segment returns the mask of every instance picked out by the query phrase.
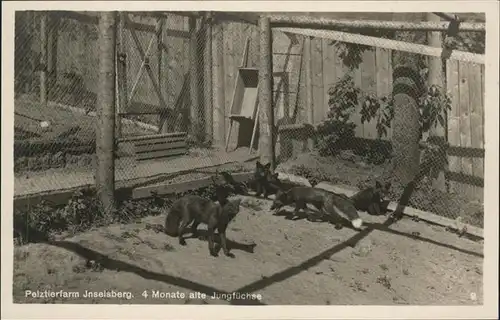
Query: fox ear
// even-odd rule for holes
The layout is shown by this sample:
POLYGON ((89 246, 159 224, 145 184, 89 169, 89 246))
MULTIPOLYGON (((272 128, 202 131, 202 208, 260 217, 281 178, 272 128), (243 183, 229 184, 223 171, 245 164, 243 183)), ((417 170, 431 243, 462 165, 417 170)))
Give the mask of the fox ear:
POLYGON ((271 166, 271 163, 266 163, 268 164, 264 165, 264 168, 267 170, 269 170, 271 166))
POLYGON ((377 180, 375 184, 376 188, 382 188, 382 186, 380 182, 378 181, 377 180))

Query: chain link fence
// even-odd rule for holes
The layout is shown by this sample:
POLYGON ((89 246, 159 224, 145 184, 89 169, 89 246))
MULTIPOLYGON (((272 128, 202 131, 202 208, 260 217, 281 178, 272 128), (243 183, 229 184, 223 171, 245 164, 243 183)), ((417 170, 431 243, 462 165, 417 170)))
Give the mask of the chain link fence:
MULTIPOLYGON (((247 66, 257 67, 255 47, 258 41, 255 25, 251 31, 248 24, 220 19, 211 13, 121 12, 116 14, 116 89, 115 176, 117 182, 173 174, 179 171, 195 171, 202 168, 233 163, 234 171, 241 167, 233 162, 243 162, 251 156, 247 148, 241 148, 247 141, 241 138, 239 124, 235 121, 227 152, 223 147, 229 132, 231 107, 241 60, 247 39, 252 35, 247 66)), ((19 178, 28 177, 39 179, 30 185, 20 180, 16 184, 16 195, 44 192, 50 190, 93 185, 96 162, 96 113, 99 84, 99 12, 48 11, 23 11, 16 13, 15 40, 15 170, 19 178), (46 171, 57 173, 57 179, 47 179, 46 171)))
MULTIPOLYGON (((399 200, 407 183, 413 179, 417 185, 410 199, 409 206, 455 220, 459 226, 463 223, 483 227, 483 219, 484 123, 484 90, 479 79, 484 79, 484 65, 448 59, 438 72, 442 82, 441 86, 428 81, 431 57, 328 39, 327 29, 306 35, 301 31, 278 27, 273 29, 273 72, 287 72, 290 80, 285 94, 294 99, 274 102, 277 138, 276 154, 279 164, 278 169, 307 177, 314 183, 323 181, 356 187, 360 189, 375 186, 375 181, 392 182, 390 199, 395 202, 399 200), (412 80, 419 91, 409 95, 415 102, 408 111, 396 110, 395 96, 401 91, 401 76, 408 78, 406 72, 413 72, 412 80), (404 173, 398 172, 398 152, 403 154, 403 158, 410 154, 414 155, 413 167, 403 168, 404 173), (288 60, 281 61, 276 57, 285 54, 287 44, 293 48, 287 52, 288 60), (414 70, 402 70, 401 65, 410 64, 414 70), (298 97, 293 97, 294 92, 298 92, 298 97)), ((362 36, 378 37, 427 45, 428 33, 420 31, 407 32, 366 30, 358 31, 340 30, 362 36)), ((465 32, 459 34, 457 49, 484 54, 484 37, 465 32), (478 42, 473 47, 471 41, 478 42)), ((362 40, 353 35, 354 42, 362 40)), ((278 82, 275 78, 275 91, 278 82)))
POLYGON ((92 156, 95 152, 94 115, 96 97, 95 92, 98 77, 97 66, 98 56, 96 52, 97 26, 89 23, 78 23, 58 13, 45 14, 40 12, 20 11, 16 13, 15 38, 15 168, 17 172, 42 170, 52 168, 89 166, 92 161, 92 156))
MULTIPOLYGON (((396 51, 330 40, 324 37, 283 32, 278 29, 273 30, 273 103, 275 115, 276 154, 281 170, 289 170, 315 181, 325 180, 363 188, 373 184, 375 180, 392 180, 396 143, 410 139, 403 128, 394 124, 398 116, 393 97, 399 62, 410 58, 422 82, 421 90, 415 98, 415 127, 419 128, 420 149, 416 147, 414 175, 421 171, 422 178, 410 202, 410 206, 476 225, 482 226, 482 180, 484 168, 484 66, 450 60, 442 68, 443 88, 427 82, 430 59, 422 55, 411 55, 396 51), (437 124, 445 140, 431 138, 437 124)), ((117 104, 116 157, 116 180, 122 181, 186 170, 196 171, 202 168, 237 161, 241 162, 255 157, 259 142, 259 129, 253 120, 257 117, 259 52, 259 33, 256 16, 218 12, 176 13, 150 12, 122 12, 117 15, 116 98, 117 104)), ((16 12, 15 41, 15 169, 18 174, 49 169, 76 168, 85 173, 73 173, 72 184, 93 184, 97 91, 99 87, 98 12, 16 12)), ((427 44, 427 32, 379 32, 364 30, 363 35, 427 44)), ((484 37, 477 33, 459 33, 458 49, 484 54, 484 37)), ((65 177, 56 181, 46 182, 37 193, 64 183, 65 177)), ((391 198, 397 202, 403 188, 394 183, 391 198)), ((18 183, 15 188, 23 188, 28 184, 18 183)))

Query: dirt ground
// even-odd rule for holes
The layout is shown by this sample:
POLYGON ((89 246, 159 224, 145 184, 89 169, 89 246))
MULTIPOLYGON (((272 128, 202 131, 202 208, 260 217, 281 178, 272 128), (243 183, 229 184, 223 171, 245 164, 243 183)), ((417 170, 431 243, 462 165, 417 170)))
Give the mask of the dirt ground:
POLYGON ((229 226, 227 234, 234 258, 226 257, 221 251, 218 258, 209 256, 206 240, 190 238, 185 246, 180 246, 177 240, 146 226, 163 223, 165 214, 145 218, 133 224, 107 226, 49 244, 38 243, 15 247, 13 302, 44 303, 223 304, 295 304, 338 305, 355 304, 388 305, 406 304, 417 305, 474 305, 483 303, 482 277, 483 245, 447 232, 443 228, 413 221, 406 218, 390 226, 384 226, 385 218, 362 215, 368 229, 359 232, 346 228, 337 231, 330 223, 312 222, 306 219, 292 220, 268 211, 272 201, 244 196, 240 213, 229 226), (80 298, 38 298, 26 297, 26 291, 79 292, 80 298), (109 291, 132 293, 131 298, 83 298, 85 290, 96 292, 109 291), (226 299, 211 298, 214 292, 225 293, 253 293, 254 297, 226 299), (104 267, 92 269, 85 265, 88 260, 98 261, 93 265, 104 267), (160 293, 160 297, 153 297, 154 290, 160 293), (141 296, 146 290, 148 298, 141 296))

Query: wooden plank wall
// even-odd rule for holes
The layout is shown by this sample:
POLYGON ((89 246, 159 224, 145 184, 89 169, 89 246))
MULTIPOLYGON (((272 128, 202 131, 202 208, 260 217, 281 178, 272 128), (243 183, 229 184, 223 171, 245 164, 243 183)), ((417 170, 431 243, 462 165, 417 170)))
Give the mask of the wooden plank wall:
MULTIPOLYGON (((313 96, 314 122, 318 123, 326 119, 329 109, 328 103, 329 99, 328 93, 331 87, 347 73, 348 69, 343 63, 337 54, 339 47, 335 45, 330 45, 330 40, 324 39, 314 39, 311 41, 313 66, 312 67, 313 79, 312 83, 313 87, 313 96)), ((366 95, 370 94, 380 97, 385 96, 390 93, 392 86, 392 74, 391 51, 385 49, 377 48, 376 50, 366 51, 362 54, 363 62, 352 73, 355 85, 361 89, 362 95, 366 95)), ((351 119, 356 125, 356 136, 363 138, 373 139, 377 138, 376 124, 375 120, 364 124, 361 123, 359 113, 361 108, 362 96, 359 104, 356 108, 356 112, 352 114, 351 119)), ((392 136, 391 129, 388 134, 384 139, 390 140, 392 136)), ((305 92, 303 89, 300 94, 305 96, 305 92)), ((276 40, 273 47, 278 45, 276 40)))
MULTIPOLYGON (((473 148, 484 149, 484 66, 477 65, 469 63, 454 61, 447 61, 447 89, 452 95, 452 110, 448 114, 448 141, 452 147, 460 147, 461 152, 456 155, 449 157, 449 171, 455 173, 463 174, 477 177, 484 178, 484 157, 474 157, 469 148, 473 148)), ((472 199, 475 199, 482 202, 483 198, 483 188, 478 186, 470 185, 470 179, 462 175, 454 181, 450 181, 450 192, 459 193, 472 199)))
MULTIPOLYGON (((483 195, 483 188, 469 176, 484 178, 484 156, 479 152, 472 152, 471 148, 477 151, 484 148, 484 66, 450 60, 447 69, 447 87, 452 96, 452 110, 448 114, 448 140, 451 146, 460 147, 449 156, 448 178, 450 182, 450 192, 460 193, 473 200, 482 201, 483 195)), ((312 67, 312 74, 314 122, 318 123, 326 119, 328 108, 328 90, 348 71, 337 54, 338 47, 330 44, 328 39, 312 39, 311 43, 312 67)), ((392 52, 386 49, 376 48, 362 54, 363 61, 353 72, 354 84, 361 89, 362 95, 374 95, 380 98, 390 93, 392 89, 392 52)), ((376 120, 362 125, 359 114, 362 105, 358 105, 351 119, 356 125, 356 137, 372 139, 377 139, 376 120)), ((277 36, 275 31, 274 48, 283 48, 287 45, 285 39, 277 36)), ((301 108, 306 109, 303 105, 306 90, 302 89, 299 93, 299 104, 301 108)), ((387 135, 382 138, 387 141, 392 139, 392 129, 389 129, 387 135)), ((301 123, 305 122, 305 116, 294 122, 301 123)), ((279 70, 275 58, 274 72, 279 70)), ((294 155, 299 154, 302 150, 294 149, 294 155)), ((277 103, 277 113, 282 106, 277 103)), ((300 82, 299 87, 303 88, 304 84, 300 82)), ((298 72, 296 69, 289 72, 298 72)))

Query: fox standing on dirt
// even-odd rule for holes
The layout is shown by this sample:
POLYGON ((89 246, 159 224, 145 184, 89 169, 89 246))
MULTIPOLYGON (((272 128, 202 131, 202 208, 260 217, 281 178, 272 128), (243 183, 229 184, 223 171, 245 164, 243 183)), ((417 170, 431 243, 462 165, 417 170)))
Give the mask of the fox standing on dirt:
POLYGON ((173 203, 171 208, 166 217, 165 224, 165 233, 173 237, 178 236, 180 245, 187 245, 183 237, 183 233, 188 226, 192 221, 191 231, 195 238, 197 234, 197 228, 200 223, 207 224, 209 253, 213 256, 218 256, 215 250, 214 237, 215 229, 217 229, 220 236, 221 245, 225 255, 233 257, 227 247, 226 230, 229 223, 238 213, 240 207, 241 199, 233 200, 223 200, 222 203, 216 203, 208 199, 195 195, 186 195, 173 203))
POLYGON ((352 201, 346 196, 337 194, 323 190, 310 187, 294 187, 287 191, 280 190, 276 195, 276 197, 271 207, 271 210, 279 209, 286 205, 296 204, 294 214, 298 215, 300 209, 306 210, 308 203, 313 205, 325 215, 334 219, 337 230, 338 229, 342 228, 341 218, 349 220, 355 229, 360 229, 363 222, 358 213, 352 201))
POLYGON ((252 183, 254 188, 256 192, 256 196, 259 197, 263 193, 264 198, 267 198, 270 194, 275 194, 281 189, 285 187, 282 182, 278 178, 278 173, 272 173, 270 168, 271 164, 269 163, 264 165, 257 160, 254 176, 252 183))
POLYGON ((372 215, 379 215, 386 212, 387 206, 385 199, 386 195, 390 192, 391 182, 387 182, 384 186, 377 180, 374 187, 370 187, 363 190, 357 193, 350 198, 354 203, 357 210, 364 211, 372 215))

